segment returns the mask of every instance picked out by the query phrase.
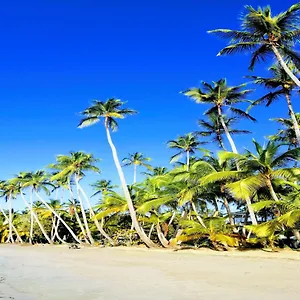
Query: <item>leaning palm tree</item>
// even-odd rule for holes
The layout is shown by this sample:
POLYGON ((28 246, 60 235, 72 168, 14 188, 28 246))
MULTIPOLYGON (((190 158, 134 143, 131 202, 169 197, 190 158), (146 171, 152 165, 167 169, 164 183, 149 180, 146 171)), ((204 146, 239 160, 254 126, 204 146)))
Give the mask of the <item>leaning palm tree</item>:
MULTIPOLYGON (((273 118, 272 121, 275 121, 279 123, 283 128, 283 129, 278 130, 278 132, 274 135, 270 136, 269 138, 274 141, 279 141, 285 143, 289 145, 289 147, 295 147, 299 146, 295 132, 293 123, 294 123, 291 119, 279 118, 273 118)), ((299 127, 300 125, 300 113, 295 113, 295 117, 299 127)))
MULTIPOLYGON (((201 129, 200 131, 196 131, 195 134, 205 137, 212 137, 212 142, 214 142, 218 143, 219 147, 223 149, 223 150, 227 150, 226 149, 224 145, 223 136, 225 133, 219 118, 217 115, 212 113, 213 114, 208 115, 208 120, 206 120, 202 119, 198 120, 198 124, 201 129)), ((233 130, 232 125, 237 122, 238 118, 236 117, 231 117, 229 118, 225 116, 223 116, 224 122, 228 130, 231 135, 240 134, 248 134, 252 132, 246 130, 234 129, 233 130)))
MULTIPOLYGON (((293 126, 297 141, 299 147, 300 145, 300 132, 299 125, 296 118, 291 101, 291 96, 292 92, 296 85, 292 79, 288 75, 281 66, 277 65, 273 65, 269 70, 270 70, 272 77, 266 78, 255 76, 251 76, 252 79, 254 79, 254 83, 262 85, 266 88, 271 89, 275 89, 262 97, 254 102, 253 102, 251 106, 257 105, 262 103, 266 103, 266 106, 270 106, 278 97, 284 96, 287 102, 288 110, 293 126)), ((296 67, 291 63, 287 64, 291 70, 291 71, 296 72, 296 67)))
POLYGON ((202 84, 202 89, 198 88, 191 88, 182 93, 196 101, 196 103, 200 103, 212 105, 212 106, 209 110, 204 113, 209 116, 209 115, 213 114, 218 116, 220 124, 222 125, 223 129, 228 140, 234 153, 238 153, 236 146, 232 138, 229 130, 225 122, 224 113, 223 111, 226 106, 231 113, 241 118, 246 118, 255 121, 255 119, 246 112, 238 108, 234 107, 237 104, 243 102, 250 102, 246 98, 248 94, 253 91, 244 89, 245 84, 240 85, 231 87, 227 85, 226 79, 221 79, 218 81, 213 83, 212 85, 203 81, 202 84))
POLYGON ((127 185, 120 161, 119 160, 116 148, 112 140, 110 131, 117 131, 118 125, 116 119, 119 118, 123 118, 127 115, 131 115, 137 113, 134 110, 128 109, 122 107, 124 103, 120 99, 111 98, 106 101, 99 101, 97 100, 93 101, 93 104, 81 113, 84 117, 80 122, 78 126, 79 128, 83 128, 94 124, 98 122, 103 118, 107 137, 112 153, 113 157, 120 179, 122 187, 128 206, 131 218, 135 229, 142 240, 148 247, 155 247, 155 244, 149 239, 140 225, 137 219, 137 217, 129 191, 127 185))
POLYGON ((142 153, 136 152, 132 154, 131 154, 126 158, 125 158, 122 160, 123 164, 123 166, 129 166, 133 165, 134 169, 133 183, 135 184, 136 183, 137 171, 137 166, 142 166, 150 170, 152 169, 152 166, 145 162, 148 162, 152 159, 148 157, 144 157, 144 156, 142 153))
POLYGON ((195 134, 191 133, 190 133, 183 136, 178 137, 176 140, 170 140, 168 143, 168 147, 170 148, 179 150, 179 152, 172 156, 170 162, 172 163, 177 161, 181 158, 182 154, 186 156, 186 165, 187 169, 189 169, 190 161, 190 155, 195 153, 195 151, 199 149, 199 146, 205 144, 206 142, 199 142, 195 134))
POLYGON ((24 178, 22 184, 21 188, 23 189, 27 188, 31 188, 33 192, 38 199, 42 203, 44 204, 46 208, 50 210, 60 221, 65 227, 71 235, 76 242, 80 243, 80 241, 75 234, 68 224, 64 221, 58 213, 54 210, 49 205, 43 198, 39 193, 41 190, 47 194, 49 194, 49 187, 54 188, 54 185, 49 181, 49 177, 48 176, 44 171, 39 170, 35 172, 28 172, 26 178, 24 178))
POLYGON ((281 66, 298 87, 300 87, 300 81, 290 69, 283 58, 288 58, 292 60, 298 68, 300 65, 300 57, 293 49, 294 45, 300 40, 300 28, 299 24, 300 14, 300 2, 293 5, 283 12, 277 15, 272 15, 271 7, 267 6, 263 8, 259 7, 256 9, 249 5, 245 6, 247 12, 242 19, 242 30, 219 29, 208 31, 208 33, 214 33, 229 40, 229 45, 220 51, 217 55, 233 54, 239 52, 244 53, 249 52, 251 55, 251 60, 249 68, 253 69, 256 63, 260 61, 264 61, 271 54, 275 55, 281 66))

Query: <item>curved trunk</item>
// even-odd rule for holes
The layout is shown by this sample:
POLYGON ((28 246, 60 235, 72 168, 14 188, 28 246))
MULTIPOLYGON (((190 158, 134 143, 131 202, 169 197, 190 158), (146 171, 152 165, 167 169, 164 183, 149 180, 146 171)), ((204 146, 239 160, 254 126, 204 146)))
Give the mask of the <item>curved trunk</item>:
POLYGON ((148 236, 150 240, 151 239, 151 235, 153 231, 155 225, 154 222, 151 226, 148 236))
POLYGON ((79 200, 81 209, 82 216, 85 228, 85 230, 90 241, 92 245, 95 243, 91 233, 90 229, 88 225, 87 219, 85 211, 83 204, 83 202, 80 193, 79 180, 76 174, 75 177, 75 184, 76 184, 78 200, 79 200))
POLYGON ((137 176, 137 167, 134 163, 134 172, 133 183, 135 184, 137 180, 136 178, 137 176))
MULTIPOLYGON (((52 244, 52 242, 50 238, 46 232, 43 226, 40 222, 37 215, 36 214, 32 208, 31 214, 36 221, 44 236, 49 243, 52 244)), ((27 206, 30 210, 30 205, 25 198, 22 192, 22 190, 20 194, 23 201, 26 207, 27 206)))
POLYGON ((282 57, 279 51, 275 45, 272 45, 272 49, 277 59, 281 66, 285 71, 298 87, 300 87, 300 82, 299 80, 293 73, 289 68, 282 57))
POLYGON ((72 230, 61 217, 57 214, 55 210, 53 210, 43 198, 35 191, 36 196, 37 196, 42 203, 55 215, 66 228, 72 236, 76 242, 81 243, 80 241, 72 230))
POLYGON ((234 142, 226 125, 223 118, 221 108, 222 107, 218 106, 218 113, 220 120, 221 123, 224 130, 226 136, 229 142, 232 149, 232 153, 233 152, 237 154, 238 152, 234 142))
MULTIPOLYGON (((15 233, 17 238, 20 242, 20 243, 24 243, 23 242, 18 232, 13 224, 12 223, 12 228, 15 233)), ((1 206, 0 205, 0 210, 7 222, 9 223, 9 218, 6 214, 1 206)))
POLYGON ((127 185, 125 178, 117 153, 117 151, 111 139, 109 127, 107 123, 107 119, 105 119, 105 126, 107 138, 112 152, 113 157, 118 173, 121 183, 124 194, 127 201, 128 206, 131 218, 134 225, 136 231, 141 239, 149 248, 156 247, 156 246, 148 237, 140 226, 138 222, 136 212, 134 208, 133 204, 127 185))
POLYGON ((96 219, 95 214, 92 208, 89 200, 85 192, 82 188, 80 184, 78 183, 79 190, 81 191, 85 199, 89 209, 90 213, 91 216, 95 224, 101 235, 102 235, 113 245, 115 245, 115 243, 112 238, 111 239, 105 231, 104 231, 103 227, 101 227, 98 220, 96 219))
POLYGON ((251 204, 252 204, 251 201, 250 197, 247 197, 246 199, 246 203, 250 217, 252 225, 257 225, 257 222, 255 214, 251 204))
POLYGON ((199 222, 205 229, 206 227, 206 226, 203 221, 203 220, 200 215, 197 211, 195 204, 192 200, 191 202, 191 204, 193 211, 194 211, 199 222))
POLYGON ((272 183, 270 179, 266 179, 266 184, 273 200, 276 202, 280 201, 279 200, 279 199, 274 190, 272 183))
POLYGON ((59 235, 58 230, 60 221, 61 220, 57 219, 57 224, 55 226, 54 230, 55 230, 54 234, 54 238, 57 237, 57 238, 61 243, 66 244, 66 243, 59 235))
POLYGON ((232 215, 229 204, 225 196, 223 199, 223 202, 228 215, 228 220, 229 218, 230 225, 234 225, 234 221, 232 215))
POLYGON ((166 239, 162 231, 159 223, 158 222, 156 226, 158 238, 161 243, 163 247, 168 248, 170 247, 169 241, 166 239))
POLYGON ((76 209, 76 205, 74 199, 74 195, 69 181, 68 183, 68 189, 70 193, 72 203, 74 204, 75 212, 75 216, 78 223, 81 231, 83 235, 86 242, 89 243, 90 243, 88 239, 87 235, 84 229, 84 227, 81 221, 76 209))
POLYGON ((287 100, 287 102, 289 113, 290 116, 292 121, 295 133, 298 146, 300 147, 300 132, 299 125, 296 118, 292 105, 291 101, 290 96, 287 92, 285 95, 287 100))

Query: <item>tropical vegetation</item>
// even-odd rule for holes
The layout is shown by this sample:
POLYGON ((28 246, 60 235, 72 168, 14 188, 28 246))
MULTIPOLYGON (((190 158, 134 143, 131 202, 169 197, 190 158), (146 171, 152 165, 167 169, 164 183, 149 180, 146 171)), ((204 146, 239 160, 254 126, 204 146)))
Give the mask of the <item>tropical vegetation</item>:
POLYGON ((120 160, 117 148, 113 141, 113 134, 119 127, 118 121, 137 112, 118 99, 96 100, 82 112, 78 127, 84 128, 98 123, 102 124, 121 185, 117 185, 108 178, 101 178, 101 163, 93 154, 77 151, 55 156, 56 160, 42 170, 27 172, 22 171, 9 179, 0 181, 0 243, 30 243, 104 245, 108 246, 133 245, 143 244, 150 248, 161 247, 167 248, 208 247, 218 250, 254 248, 300 247, 300 168, 298 163, 300 155, 300 113, 295 112, 294 102, 298 101, 299 93, 300 57, 295 48, 300 39, 300 2, 280 14, 274 15, 269 6, 256 9, 248 5, 241 21, 241 30, 219 29, 208 31, 228 40, 229 44, 220 51, 219 55, 251 52, 250 70, 260 61, 269 62, 268 76, 250 75, 246 76, 251 82, 233 85, 225 77, 212 82, 202 81, 199 87, 183 88, 182 96, 195 102, 195 109, 200 109, 196 104, 206 105, 207 109, 198 123, 199 129, 166 141, 166 146, 175 152, 169 162, 171 167, 151 165, 151 159, 135 149, 127 157, 120 160), (262 104, 270 108, 276 99, 286 100, 286 118, 275 117, 271 120, 278 124, 278 130, 262 144, 253 139, 247 149, 238 147, 235 141, 235 134, 246 134, 250 137, 251 131, 235 128, 242 119, 256 123, 255 112, 256 106, 262 104), (91 172, 99 175, 98 181, 90 184, 91 196, 86 190, 85 182, 91 172), (254 88, 262 88, 266 90, 263 97, 253 99, 254 88), (124 173, 125 166, 133 169, 133 178, 127 179, 124 173), (214 145, 220 150, 212 152, 207 145, 214 145), (17 209, 17 202, 22 202, 23 209, 17 209), (270 55, 274 56, 276 62, 269 60, 270 55))

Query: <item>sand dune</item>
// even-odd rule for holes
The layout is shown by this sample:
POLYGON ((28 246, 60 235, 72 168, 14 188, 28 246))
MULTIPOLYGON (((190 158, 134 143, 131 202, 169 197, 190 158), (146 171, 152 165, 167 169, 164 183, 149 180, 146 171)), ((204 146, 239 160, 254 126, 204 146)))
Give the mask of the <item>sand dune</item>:
POLYGON ((170 251, 124 248, 86 248, 78 250, 70 250, 66 247, 58 246, 22 246, 0 245, 0 299, 36 300, 45 299, 159 299, 167 300, 187 299, 229 299, 234 300, 249 299, 299 299, 300 254, 296 252, 272 253, 266 253, 261 251, 249 252, 220 253, 207 250, 174 252, 170 251))

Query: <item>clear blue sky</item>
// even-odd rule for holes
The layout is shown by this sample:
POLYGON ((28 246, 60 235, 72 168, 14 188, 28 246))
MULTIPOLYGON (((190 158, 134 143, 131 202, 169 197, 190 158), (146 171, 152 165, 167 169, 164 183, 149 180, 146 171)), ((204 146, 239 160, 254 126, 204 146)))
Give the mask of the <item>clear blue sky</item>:
MULTIPOLYGON (((21 1, 2 1, 0 14, 1 26, 0 84, 1 112, 0 126, 2 135, 0 148, 1 160, 0 178, 8 178, 20 171, 39 169, 54 161, 55 155, 66 153, 71 150, 82 150, 93 153, 102 160, 99 165, 103 171, 100 177, 90 176, 91 180, 104 177, 119 183, 105 136, 104 128, 100 125, 82 130, 76 128, 80 117, 78 113, 89 105, 92 99, 104 100, 109 97, 118 97, 128 102, 128 106, 139 111, 138 115, 120 121, 120 129, 113 137, 121 159, 131 152, 140 151, 153 158, 153 165, 169 166, 169 158, 174 152, 166 148, 166 141, 197 129, 196 120, 200 118, 207 107, 195 104, 178 93, 182 90, 198 85, 201 80, 210 81, 226 77, 230 86, 244 82, 243 76, 249 74, 247 67, 249 57, 241 55, 229 57, 215 57, 219 49, 225 46, 225 42, 205 32, 210 29, 221 28, 238 28, 240 15, 245 4, 262 5, 271 4, 275 13, 286 9, 296 1, 224 1, 218 0, 154 1, 117 1, 65 0, 21 1)), ((262 107, 253 109, 252 114, 259 120, 257 124, 246 122, 240 126, 253 131, 252 136, 263 143, 265 136, 275 132, 277 126, 268 120, 272 117, 287 117, 286 105, 283 98, 270 109, 262 107)), ((251 144, 251 136, 241 137, 235 138, 239 149, 251 144)), ((271 62, 258 67, 255 73, 263 76, 271 62)), ((132 180, 132 169, 127 169, 126 173, 129 184, 132 180)), ((294 100, 295 111, 300 111, 299 99, 294 100)), ((258 91, 252 97, 256 98, 262 93, 258 91)))

